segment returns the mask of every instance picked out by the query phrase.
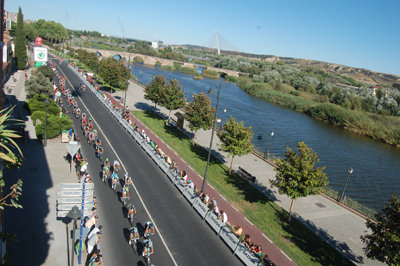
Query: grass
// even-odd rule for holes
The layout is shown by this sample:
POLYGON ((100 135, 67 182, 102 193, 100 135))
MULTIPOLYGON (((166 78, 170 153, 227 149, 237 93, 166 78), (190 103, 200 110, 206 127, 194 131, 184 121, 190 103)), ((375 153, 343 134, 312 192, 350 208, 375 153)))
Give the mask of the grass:
MULTIPOLYGON (((271 201, 263 194, 235 174, 228 175, 228 170, 226 166, 215 159, 212 159, 209 166, 208 178, 208 182, 212 185, 240 211, 261 230, 292 259, 299 265, 352 265, 348 260, 309 230, 301 223, 293 218, 291 223, 287 222, 288 213, 271 201)), ((165 127, 165 121, 150 112, 133 111, 133 114, 153 131, 159 137, 179 154, 188 163, 199 173, 203 174, 205 169, 207 153, 203 148, 197 145, 191 147, 191 140, 175 128, 165 127)))

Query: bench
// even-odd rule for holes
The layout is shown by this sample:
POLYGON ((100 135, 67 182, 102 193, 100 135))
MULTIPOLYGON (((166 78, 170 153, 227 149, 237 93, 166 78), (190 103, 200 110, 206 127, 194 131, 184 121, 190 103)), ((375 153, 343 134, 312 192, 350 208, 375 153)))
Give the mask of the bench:
POLYGON ((239 170, 237 172, 239 175, 240 176, 246 180, 252 183, 255 183, 256 181, 256 177, 251 174, 241 167, 239 165, 239 170))

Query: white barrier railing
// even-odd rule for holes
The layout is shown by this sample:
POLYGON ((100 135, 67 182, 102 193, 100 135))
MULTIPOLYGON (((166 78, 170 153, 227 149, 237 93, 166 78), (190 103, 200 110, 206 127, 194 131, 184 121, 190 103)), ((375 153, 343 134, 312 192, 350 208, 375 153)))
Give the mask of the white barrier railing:
POLYGON ((264 265, 259 258, 245 246, 241 244, 239 240, 228 227, 213 214, 209 209, 191 189, 178 177, 178 173, 174 172, 158 154, 143 138, 139 133, 135 131, 133 127, 122 118, 121 113, 115 110, 111 104, 83 77, 81 73, 71 66, 67 65, 84 81, 86 85, 99 100, 110 112, 125 129, 146 152, 166 175, 197 212, 226 244, 241 261, 246 265, 264 265))

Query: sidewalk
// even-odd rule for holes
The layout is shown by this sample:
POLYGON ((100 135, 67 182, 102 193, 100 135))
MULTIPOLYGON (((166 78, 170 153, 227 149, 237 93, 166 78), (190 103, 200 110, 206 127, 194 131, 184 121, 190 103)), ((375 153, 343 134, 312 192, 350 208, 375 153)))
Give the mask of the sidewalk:
MULTIPOLYGON (((58 265, 62 266, 69 265, 71 261, 71 245, 70 232, 74 223, 66 224, 56 218, 56 202, 59 183, 74 183, 78 181, 72 170, 70 174, 69 164, 63 157, 68 153, 60 138, 48 140, 46 148, 36 138, 35 129, 30 118, 26 116, 25 111, 21 102, 26 100, 24 71, 17 71, 3 87, 11 89, 5 91, 9 102, 13 105, 20 101, 16 107, 16 114, 17 118, 25 119, 25 141, 19 144, 24 154, 24 162, 20 169, 16 171, 7 170, 7 177, 23 178, 23 193, 21 197, 22 209, 7 209, 5 215, 8 221, 6 231, 17 234, 19 240, 10 246, 10 257, 13 265, 58 265), (22 222, 15 223, 17 219, 22 222), (21 249, 25 251, 21 255, 21 249)), ((86 253, 82 252, 82 262, 86 262, 86 253)), ((78 266, 78 258, 74 254, 74 263, 78 266)))
MULTIPOLYGON (((384 265, 379 262, 367 259, 363 251, 364 246, 359 237, 367 231, 364 219, 329 199, 319 195, 296 199, 294 210, 294 215, 308 227, 356 264, 371 265, 384 265)), ((285 210, 289 210, 291 200, 284 195, 280 195, 275 188, 270 187, 269 180, 275 177, 274 167, 253 154, 235 158, 233 169, 237 170, 239 166, 243 168, 256 177, 260 188, 265 193, 271 198, 275 198, 275 202, 285 210)), ((129 87, 127 94, 127 104, 131 110, 153 109, 154 104, 144 98, 144 88, 131 81, 129 87)), ((207 131, 199 130, 197 135, 196 142, 208 150, 211 134, 211 130, 207 131)), ((214 135, 213 149, 218 151, 225 159, 225 164, 229 165, 230 161, 226 153, 218 149, 217 143, 219 143, 218 137, 214 135)), ((117 92, 112 95, 124 98, 124 92, 117 92)), ((164 108, 157 107, 160 112, 167 115, 168 111, 164 108)), ((185 129, 190 131, 185 120, 185 129)), ((229 220, 232 220, 233 215, 229 215, 229 220)), ((235 220, 231 222, 235 225, 235 220)), ((150 136, 151 138, 157 136, 150 136)))

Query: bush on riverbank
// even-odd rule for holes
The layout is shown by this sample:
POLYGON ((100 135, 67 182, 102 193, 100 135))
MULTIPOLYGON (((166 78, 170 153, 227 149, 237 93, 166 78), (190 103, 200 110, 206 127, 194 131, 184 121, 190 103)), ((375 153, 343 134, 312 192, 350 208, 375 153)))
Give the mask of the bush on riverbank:
POLYGON ((186 67, 181 67, 180 69, 179 67, 179 72, 186 74, 195 75, 197 74, 197 72, 194 68, 186 67))
POLYGON ((217 79, 221 76, 220 75, 217 71, 204 69, 203 68, 202 75, 205 77, 213 79, 217 79))
POLYGON ((171 71, 172 72, 176 70, 174 66, 170 65, 162 65, 161 68, 162 70, 171 71))
POLYGON ((254 82, 248 78, 227 77, 227 80, 237 82, 238 86, 251 95, 293 110, 304 113, 312 117, 347 130, 379 140, 391 145, 400 147, 400 117, 380 115, 371 113, 348 109, 332 103, 327 102, 327 98, 322 96, 311 95, 305 92, 294 90, 284 87, 274 88, 272 84, 266 83, 254 82))

